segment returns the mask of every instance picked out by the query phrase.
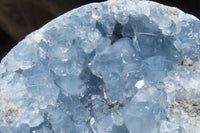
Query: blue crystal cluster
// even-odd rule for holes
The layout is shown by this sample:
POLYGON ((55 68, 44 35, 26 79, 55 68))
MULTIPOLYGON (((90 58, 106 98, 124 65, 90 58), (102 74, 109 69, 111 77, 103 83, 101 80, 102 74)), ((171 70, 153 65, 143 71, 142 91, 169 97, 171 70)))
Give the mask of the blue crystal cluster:
POLYGON ((73 10, 57 18, 38 30, 32 33, 16 45, 1 62, 0 67, 0 133, 113 133, 198 133, 200 130, 200 63, 199 59, 200 53, 200 21, 196 18, 177 9, 172 7, 168 7, 154 2, 148 1, 125 0, 119 1, 111 0, 101 3, 94 3, 73 10))

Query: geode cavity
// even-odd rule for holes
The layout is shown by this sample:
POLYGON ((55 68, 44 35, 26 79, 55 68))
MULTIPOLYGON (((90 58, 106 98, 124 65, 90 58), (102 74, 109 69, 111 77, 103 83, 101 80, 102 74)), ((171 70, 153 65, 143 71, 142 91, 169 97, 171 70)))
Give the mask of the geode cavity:
POLYGON ((168 7, 151 1, 135 1, 127 0, 115 1, 111 0, 106 2, 90 4, 73 10, 57 18, 38 30, 29 35, 15 46, 1 62, 0 67, 0 133, 85 133, 198 133, 200 129, 200 63, 199 59, 200 53, 200 21, 196 18, 177 9, 172 7, 168 7))

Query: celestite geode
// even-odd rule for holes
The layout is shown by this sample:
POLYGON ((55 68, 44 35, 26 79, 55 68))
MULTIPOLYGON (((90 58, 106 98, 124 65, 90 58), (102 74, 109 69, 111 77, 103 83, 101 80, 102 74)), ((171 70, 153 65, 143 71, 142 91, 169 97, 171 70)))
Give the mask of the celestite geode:
POLYGON ((1 62, 0 67, 0 133, 109 133, 200 133, 200 63, 199 59, 200 53, 200 21, 192 15, 186 14, 175 8, 166 6, 150 1, 137 1, 125 0, 117 1, 111 0, 101 3, 94 3, 73 10, 57 18, 38 30, 29 35, 15 46, 1 62))

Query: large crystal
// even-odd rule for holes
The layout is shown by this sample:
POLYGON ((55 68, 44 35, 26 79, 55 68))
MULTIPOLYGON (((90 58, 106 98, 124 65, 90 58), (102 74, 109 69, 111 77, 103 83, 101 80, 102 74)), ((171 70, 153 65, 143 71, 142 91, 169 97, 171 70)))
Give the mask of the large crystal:
POLYGON ((200 21, 193 16, 185 13, 175 8, 165 6, 151 1, 111 0, 101 3, 94 3, 73 10, 57 18, 38 30, 32 33, 16 45, 1 62, 0 67, 0 133, 27 133, 31 132, 36 133, 199 133, 200 127, 200 21))

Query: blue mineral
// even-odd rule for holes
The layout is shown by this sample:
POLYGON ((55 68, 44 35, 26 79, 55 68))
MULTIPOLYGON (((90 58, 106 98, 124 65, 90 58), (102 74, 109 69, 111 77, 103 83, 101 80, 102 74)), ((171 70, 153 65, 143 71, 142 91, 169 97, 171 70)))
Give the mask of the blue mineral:
POLYGON ((165 6, 157 3, 145 0, 138 1, 136 0, 111 0, 106 2, 89 4, 73 10, 61 16, 50 22, 40 29, 32 33, 14 47, 2 60, 0 64, 0 133, 114 133, 199 133, 200 129, 200 59, 200 21, 195 17, 178 10, 177 8, 165 6))

